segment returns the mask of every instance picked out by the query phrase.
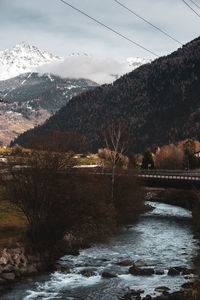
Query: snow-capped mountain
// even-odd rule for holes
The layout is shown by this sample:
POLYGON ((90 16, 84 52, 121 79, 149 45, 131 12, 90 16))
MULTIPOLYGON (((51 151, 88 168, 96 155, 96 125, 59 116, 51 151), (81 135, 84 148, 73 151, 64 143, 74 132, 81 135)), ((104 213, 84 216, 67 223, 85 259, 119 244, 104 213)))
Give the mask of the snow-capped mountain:
POLYGON ((151 62, 151 60, 135 57, 129 57, 123 62, 116 61, 111 58, 102 57, 98 57, 85 53, 73 53, 65 58, 55 56, 45 51, 43 51, 34 46, 32 46, 23 42, 10 49, 0 51, 0 81, 9 79, 25 73, 34 72, 49 73, 66 78, 87 78, 99 83, 108 83, 126 73, 131 71, 144 64, 151 62))
POLYGON ((108 58, 101 58, 85 53, 73 53, 64 59, 41 50, 34 46, 31 46, 21 42, 10 50, 0 51, 0 98, 4 100, 0 105, 0 145, 6 145, 20 133, 43 123, 48 118, 68 102, 73 96, 99 85, 96 82, 104 83, 113 81, 122 75, 135 69, 143 64, 151 62, 148 60, 130 57, 123 62, 118 62, 108 58))
POLYGON ((63 58, 53 55, 45 51, 41 51, 41 50, 34 46, 28 45, 23 42, 10 49, 5 50, 0 52, 0 80, 5 80, 17 76, 21 74, 35 71, 37 67, 54 62, 62 61, 63 58))

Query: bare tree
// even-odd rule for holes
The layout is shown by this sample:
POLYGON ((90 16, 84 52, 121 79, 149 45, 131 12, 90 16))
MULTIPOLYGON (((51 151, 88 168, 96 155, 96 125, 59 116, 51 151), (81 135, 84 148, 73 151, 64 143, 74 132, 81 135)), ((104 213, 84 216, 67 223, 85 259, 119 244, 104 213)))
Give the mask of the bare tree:
POLYGON ((128 134, 127 134, 125 125, 121 123, 116 123, 112 122, 106 129, 104 132, 104 136, 106 147, 109 151, 108 153, 110 162, 111 162, 112 168, 112 176, 111 193, 111 197, 112 203, 114 200, 114 189, 116 170, 117 166, 121 163, 123 163, 124 154, 127 152, 129 143, 129 139, 128 134))

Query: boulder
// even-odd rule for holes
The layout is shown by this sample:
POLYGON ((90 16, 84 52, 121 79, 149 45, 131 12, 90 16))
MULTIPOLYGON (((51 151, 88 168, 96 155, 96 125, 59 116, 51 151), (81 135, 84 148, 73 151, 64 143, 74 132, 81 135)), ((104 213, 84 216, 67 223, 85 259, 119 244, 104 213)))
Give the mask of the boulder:
POLYGON ((11 272, 9 273, 2 273, 1 277, 6 280, 8 281, 12 281, 15 280, 15 273, 11 272))
POLYGON ((135 262, 135 266, 138 267, 143 267, 147 266, 147 263, 145 261, 139 260, 135 262))
POLYGON ((156 290, 154 291, 158 292, 162 292, 162 293, 170 290, 170 288, 163 286, 161 286, 154 289, 156 290))
POLYGON ((126 271, 120 271, 116 274, 119 275, 127 275, 130 274, 126 271))
POLYGON ((135 299, 139 300, 142 299, 140 295, 141 293, 145 293, 144 292, 143 290, 131 290, 131 291, 124 295, 121 299, 122 300, 130 300, 134 299, 137 300, 135 299))
POLYGON ((10 272, 14 271, 14 266, 10 264, 7 264, 7 265, 3 267, 3 272, 10 272))
POLYGON ((182 275, 187 275, 194 274, 194 270, 193 269, 183 268, 181 272, 182 275))
POLYGON ((101 276, 104 278, 113 278, 117 277, 117 275, 110 273, 106 271, 104 271, 101 276))
POLYGON ((85 269, 87 270, 83 270, 79 273, 85 277, 91 277, 95 275, 95 273, 93 271, 89 270, 85 269))
POLYGON ((133 266, 130 268, 129 269, 129 273, 136 276, 149 276, 154 274, 154 269, 150 268, 140 268, 133 266))
POLYGON ((19 270, 19 271, 21 275, 25 275, 27 272, 27 268, 25 267, 21 267, 19 270))
POLYGON ((122 261, 118 263, 117 264, 121 266, 130 266, 134 265, 134 262, 130 260, 125 260, 123 261, 122 261))
POLYGON ((180 270, 175 267, 171 268, 170 268, 168 272, 168 275, 171 276, 176 276, 180 275, 180 270))
POLYGON ((182 288, 187 289, 192 289, 193 287, 193 283, 191 282, 187 282, 183 284, 182 283, 182 288))
POLYGON ((145 300, 151 300, 152 299, 151 295, 146 295, 146 297, 142 299, 145 300))

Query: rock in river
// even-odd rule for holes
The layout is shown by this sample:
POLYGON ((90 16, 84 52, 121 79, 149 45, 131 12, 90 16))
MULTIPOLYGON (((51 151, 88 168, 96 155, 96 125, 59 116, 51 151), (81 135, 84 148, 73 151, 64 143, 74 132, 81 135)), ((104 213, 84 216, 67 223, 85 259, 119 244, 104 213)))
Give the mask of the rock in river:
POLYGON ((153 274, 154 274, 154 269, 150 268, 140 268, 133 266, 129 268, 129 273, 136 276, 149 276, 153 274))
POLYGON ((110 273, 105 271, 105 272, 102 273, 102 277, 105 278, 113 278, 117 277, 117 275, 110 273))

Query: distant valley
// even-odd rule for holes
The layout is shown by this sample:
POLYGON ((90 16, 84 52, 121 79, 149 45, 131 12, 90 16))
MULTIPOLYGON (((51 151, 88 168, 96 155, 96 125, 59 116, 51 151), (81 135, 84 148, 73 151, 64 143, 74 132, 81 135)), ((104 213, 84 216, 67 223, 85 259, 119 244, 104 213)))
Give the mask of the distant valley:
MULTIPOLYGON (((64 62, 64 58, 53 55, 36 47, 22 43, 9 50, 0 51, 0 98, 4 101, 0 103, 0 145, 7 145, 20 134, 29 129, 42 124, 51 116, 67 103, 72 97, 98 86, 98 83, 86 78, 65 78, 48 73, 38 73, 39 68, 46 68, 52 64, 64 62)), ((141 58, 128 58, 126 63, 127 65, 127 70, 132 70, 149 61, 141 58)), ((72 54, 71 57, 80 61, 81 54, 72 54)), ((118 78, 121 74, 113 74, 113 79, 118 78)), ((87 56, 89 62, 91 58, 84 53, 83 57, 87 56)))
POLYGON ((157 59, 150 64, 146 64, 121 77, 112 84, 101 86, 75 97, 45 123, 44 125, 22 135, 15 142, 22 145, 26 145, 26 136, 33 134, 39 135, 44 134, 44 130, 77 131, 85 137, 90 145, 91 151, 95 151, 103 145, 102 131, 112 120, 125 123, 131 137, 131 150, 137 152, 142 152, 149 146, 153 151, 159 146, 177 142, 189 138, 194 138, 199 140, 200 134, 200 127, 199 123, 200 117, 200 37, 199 37, 171 54, 157 59))
POLYGON ((97 84, 89 80, 83 79, 64 79, 50 74, 40 75, 37 73, 26 73, 5 81, 0 81, 0 97, 4 100, 0 104, 0 141, 1 145, 7 145, 16 137, 21 133, 29 129, 42 124, 52 115, 69 101, 74 96, 89 89, 97 86, 97 84))

